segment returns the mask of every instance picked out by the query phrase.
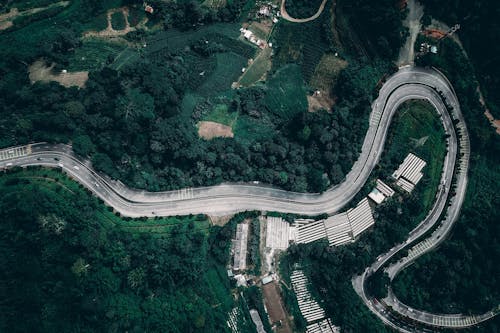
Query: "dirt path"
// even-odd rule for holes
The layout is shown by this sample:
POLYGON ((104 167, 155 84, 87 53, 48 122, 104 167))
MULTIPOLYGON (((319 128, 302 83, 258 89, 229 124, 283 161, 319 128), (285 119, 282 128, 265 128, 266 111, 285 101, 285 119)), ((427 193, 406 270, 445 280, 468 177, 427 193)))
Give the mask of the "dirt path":
POLYGON ((47 9, 60 6, 67 6, 69 3, 69 1, 62 1, 60 2, 54 3, 48 6, 29 9, 21 12, 19 12, 17 8, 11 8, 9 12, 5 14, 0 15, 0 30, 4 30, 13 26, 13 22, 17 17, 22 16, 32 15, 47 9))
POLYGON ((423 6, 419 4, 416 0, 408 0, 407 4, 408 12, 407 16, 403 22, 403 25, 408 28, 410 34, 407 39, 400 51, 399 57, 397 63, 398 66, 409 65, 414 63, 415 52, 414 51, 414 47, 418 34, 421 29, 421 25, 420 21, 423 15, 423 6))
POLYGON ((312 21, 319 17, 323 11, 326 4, 327 0, 323 0, 317 12, 312 16, 308 18, 299 19, 291 17, 287 12, 285 6, 285 4, 286 0, 282 0, 280 11, 283 18, 288 21, 296 23, 304 23, 312 21))
POLYGON ((84 37, 119 37, 125 35, 130 32, 135 30, 135 28, 131 27, 128 20, 129 12, 129 8, 125 7, 118 8, 112 9, 107 12, 107 28, 103 30, 99 31, 89 31, 84 34, 84 37), (121 11, 123 15, 125 22, 125 28, 121 30, 117 30, 113 29, 112 24, 112 14, 118 12, 121 11))

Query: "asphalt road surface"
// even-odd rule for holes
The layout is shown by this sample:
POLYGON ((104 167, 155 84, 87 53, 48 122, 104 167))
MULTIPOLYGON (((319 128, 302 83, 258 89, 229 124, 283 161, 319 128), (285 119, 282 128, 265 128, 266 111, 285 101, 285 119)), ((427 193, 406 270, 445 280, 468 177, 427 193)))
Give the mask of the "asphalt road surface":
POLYGON ((0 167, 38 165, 53 167, 60 167, 71 176, 93 191, 100 198, 124 216, 136 217, 147 216, 166 216, 196 214, 200 213, 219 216, 247 210, 272 211, 302 214, 306 215, 333 214, 346 205, 363 186, 380 157, 392 117, 402 103, 411 99, 425 99, 435 103, 439 113, 444 114, 446 110, 436 97, 436 89, 447 94, 453 93, 446 79, 433 70, 407 67, 401 69, 386 81, 380 91, 380 96, 373 102, 369 128, 366 134, 360 155, 343 182, 320 194, 296 193, 265 186, 242 184, 225 184, 209 187, 193 188, 164 192, 148 192, 128 188, 119 182, 97 173, 92 169, 90 163, 75 156, 69 146, 61 144, 47 144, 41 143, 33 144, 31 154, 0 161, 0 167))
MULTIPOLYGON (((378 98, 373 102, 369 125, 359 157, 342 183, 331 188, 322 194, 294 193, 267 186, 240 184, 223 184, 211 187, 193 188, 164 192, 149 192, 131 189, 116 181, 95 172, 88 161, 83 160, 76 156, 69 145, 38 143, 19 149, 15 147, 6 149, 0 159, 0 168, 36 165, 60 168, 124 216, 141 217, 184 215, 198 213, 219 216, 247 210, 272 211, 307 215, 332 214, 338 211, 352 199, 365 183, 382 153, 392 117, 402 103, 408 100, 421 99, 429 101, 440 115, 448 137, 448 151, 445 160, 441 185, 437 195, 435 204, 423 222, 410 233, 408 240, 398 245, 382 256, 360 276, 353 279, 353 286, 369 308, 387 324, 401 331, 409 332, 380 302, 371 299, 365 294, 364 286, 366 277, 383 266, 396 254, 405 249, 436 225, 442 212, 447 207, 447 217, 431 240, 407 258, 399 267, 393 268, 395 274, 440 242, 449 231, 458 216, 465 193, 467 179, 469 144, 467 132, 458 101, 451 85, 443 75, 434 70, 407 66, 403 68, 389 78, 380 89, 378 98), (456 195, 447 203, 454 175, 457 183, 456 195), (454 174, 459 148, 461 152, 459 173, 454 174), (452 115, 457 122, 455 129, 445 103, 453 110, 452 115)), ((393 307, 401 316, 418 321, 413 312, 398 310, 403 308, 393 307)), ((433 322, 434 326, 448 327, 440 322, 433 322)), ((394 296, 394 303, 400 304, 394 296)))

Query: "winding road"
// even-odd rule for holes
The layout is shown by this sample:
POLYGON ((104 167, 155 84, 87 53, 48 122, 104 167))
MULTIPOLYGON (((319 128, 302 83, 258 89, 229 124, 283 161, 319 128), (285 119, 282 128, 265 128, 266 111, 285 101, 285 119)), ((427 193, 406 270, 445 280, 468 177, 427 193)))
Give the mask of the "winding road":
MULTIPOLYGON (((412 263, 416 258, 439 244, 445 237, 458 217, 466 190, 469 153, 469 139, 458 101, 451 85, 444 75, 435 70, 407 66, 400 69, 386 81, 380 90, 378 98, 373 102, 369 125, 359 157, 342 183, 321 194, 293 193, 270 187, 244 184, 223 184, 211 187, 193 188, 164 192, 150 192, 131 189, 119 182, 94 171, 89 162, 77 157, 69 145, 40 143, 0 150, 0 168, 37 165, 60 168, 124 216, 141 217, 183 215, 200 213, 215 216, 219 216, 247 210, 272 211, 309 215, 332 214, 338 211, 354 197, 365 183, 381 155, 392 118, 401 104, 408 100, 421 99, 429 101, 440 115, 448 138, 448 149, 444 164, 441 184, 433 207, 426 218, 409 234, 409 238, 383 255, 360 276, 353 278, 353 287, 373 313, 387 324, 403 332, 409 332, 388 312, 388 306, 405 318, 436 327, 451 327, 435 315, 426 313, 426 317, 421 317, 397 300, 393 294, 382 303, 369 297, 365 291, 365 279, 385 265, 396 255, 412 246, 407 256, 386 269, 393 277, 401 270, 412 263), (430 237, 415 245, 412 244, 435 227, 445 211, 446 216, 440 226, 430 237), (454 181, 456 187, 454 196, 449 196, 454 181), (453 110, 451 116, 447 109, 453 110), (460 165, 457 169, 457 160, 460 165)), ((491 311, 491 315, 484 314, 485 319, 495 315, 497 311, 491 311)), ((466 327, 468 322, 464 320, 463 325, 454 327, 466 327)))
POLYGON ((302 19, 291 17, 286 10, 286 0, 282 0, 280 9, 281 15, 285 20, 295 23, 304 23, 312 21, 319 17, 323 11, 326 4, 328 0, 323 0, 317 12, 313 15, 307 18, 302 18, 302 19))

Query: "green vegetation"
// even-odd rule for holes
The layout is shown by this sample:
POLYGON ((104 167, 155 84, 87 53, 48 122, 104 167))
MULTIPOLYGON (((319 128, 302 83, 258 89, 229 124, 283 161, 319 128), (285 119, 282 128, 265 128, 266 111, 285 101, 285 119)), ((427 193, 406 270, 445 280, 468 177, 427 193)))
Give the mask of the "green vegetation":
POLYGON ((341 71, 348 65, 346 61, 341 59, 337 57, 333 54, 327 53, 321 59, 314 72, 310 82, 310 86, 316 89, 320 89, 326 92, 331 92, 333 88, 337 82, 338 77, 341 71))
POLYGON ((406 28, 402 27, 402 21, 406 14, 404 10, 398 6, 403 2, 388 0, 371 1, 373 0, 339 0, 337 3, 336 19, 344 50, 349 50, 363 57, 373 58, 394 59, 398 54, 400 48, 403 44, 407 34, 406 28))
POLYGON ((241 69, 245 67, 247 63, 247 59, 239 55, 232 52, 226 53, 216 53, 216 65, 215 69, 197 90, 197 93, 203 96, 215 96, 225 91, 231 89, 232 82, 236 82, 241 73, 241 69))
POLYGON ((252 271, 255 276, 260 276, 261 272, 260 270, 261 266, 260 247, 260 222, 258 218, 254 218, 250 223, 250 233, 251 235, 249 239, 248 248, 248 255, 247 262, 253 267, 252 271))
POLYGON ((472 2, 465 0, 438 0, 422 0, 421 2, 425 8, 424 23, 428 23, 431 17, 445 22, 450 26, 457 24, 461 25, 460 29, 457 33, 470 59, 475 70, 488 106, 491 112, 497 119, 500 118, 500 94, 497 93, 500 89, 500 68, 496 66, 496 62, 500 53, 500 46, 497 42, 500 31, 498 24, 498 13, 500 10, 500 3, 496 1, 486 0, 481 0, 472 2))
POLYGON ((238 114, 235 112, 229 112, 228 107, 226 104, 216 104, 213 109, 204 119, 204 120, 209 121, 211 121, 219 123, 230 126, 232 127, 234 124, 237 118, 238 114))
POLYGON ((121 11, 116 11, 118 12, 114 12, 111 16, 111 24, 113 29, 116 30, 121 30, 125 29, 126 25, 125 17, 121 11))
POLYGON ((106 66, 112 65, 115 66, 114 62, 117 61, 119 64, 125 60, 119 59, 123 53, 127 50, 127 46, 123 43, 117 42, 110 42, 96 38, 86 38, 82 43, 68 59, 69 65, 67 69, 70 71, 94 71, 99 70, 106 66))
MULTIPOLYGON (((85 31, 98 29, 98 22, 109 9, 128 4, 124 2, 101 3, 82 0, 71 4, 49 19, 41 19, 22 28, 0 34, 0 42, 13 47, 0 49, 0 104, 7 117, 0 117, 0 127, 3 131, 0 141, 2 147, 33 141, 72 142, 76 153, 91 159, 95 168, 123 181, 130 186, 154 191, 215 184, 225 181, 260 181, 296 191, 319 192, 342 180, 356 158, 366 129, 370 101, 376 85, 388 64, 352 61, 353 65, 322 80, 332 85, 333 93, 344 94, 337 102, 337 113, 306 113, 308 84, 325 54, 331 54, 334 48, 331 38, 331 13, 329 6, 319 20, 300 26, 280 22, 273 37, 278 42, 268 82, 253 84, 269 66, 269 59, 257 59, 244 78, 251 87, 236 89, 231 88, 250 58, 255 58, 256 47, 240 39, 239 24, 222 22, 235 20, 243 8, 243 1, 231 1, 214 16, 213 10, 189 1, 174 3, 152 1, 155 11, 147 20, 165 31, 132 31, 120 42, 102 38, 80 38, 85 31), (56 69, 89 71, 89 78, 84 89, 66 89, 54 83, 31 85, 26 76, 26 65, 41 57, 56 64, 56 69), (196 125, 201 120, 210 120, 233 126, 234 138, 202 140, 198 137, 196 125), (295 58, 291 53, 295 48, 301 57, 295 58), (341 79, 334 83, 336 75, 341 79)), ((140 5, 129 5, 131 13, 140 9, 140 5)))
POLYGON ((0 206, 3 216, 0 241, 3 253, 0 259, 4 268, 0 274, 2 296, 0 330, 11 332, 68 332, 78 328, 83 331, 113 331, 118 330, 164 332, 188 331, 197 332, 227 332, 226 318, 229 311, 235 306, 229 291, 229 283, 223 267, 229 258, 227 235, 231 235, 232 223, 226 228, 213 227, 209 233, 200 231, 198 223, 207 224, 203 217, 193 217, 155 220, 160 225, 167 222, 175 224, 166 238, 161 230, 149 229, 147 221, 143 221, 147 232, 138 232, 142 221, 123 219, 111 216, 104 206, 77 185, 55 171, 37 170, 13 171, 0 177, 0 206), (138 227, 131 229, 129 223, 138 227))
POLYGON ((384 156, 379 165, 380 172, 379 177, 383 177, 384 180, 388 180, 393 171, 400 165, 409 152, 412 152, 427 162, 426 166, 423 170, 424 176, 418 186, 418 188, 422 193, 422 218, 432 206, 441 178, 444 157, 446 153, 446 143, 444 138, 445 134, 441 121, 432 105, 423 101, 411 101, 404 104, 398 111, 393 120, 392 126, 398 129, 388 139, 386 143, 390 147, 384 152, 384 156))
MULTIPOLYGON (((389 176, 411 150, 426 159, 428 165, 424 170, 424 177, 411 195, 397 192, 394 196, 375 208, 375 217, 376 223, 372 230, 361 235, 355 243, 339 247, 329 247, 326 241, 305 245, 296 245, 291 247, 281 265, 282 276, 289 275, 295 264, 299 264, 312 282, 312 292, 324 301, 327 311, 334 323, 341 326, 343 330, 355 332, 389 332, 379 320, 370 313, 352 288, 351 283, 352 276, 360 273, 375 260, 378 255, 387 251, 394 245, 403 241, 409 232, 423 219, 434 202, 434 197, 440 180, 445 151, 444 131, 437 113, 429 104, 422 102, 409 102, 399 109, 390 127, 386 144, 379 165, 374 171, 370 179, 352 202, 356 203, 374 188, 375 178, 380 178, 391 185, 389 176), (417 146, 415 140, 424 137, 429 137, 424 144, 417 146), (425 198, 432 198, 428 203, 425 198)), ((371 289, 382 295, 382 288, 388 280, 380 278, 368 280, 371 289)))
POLYGON ((330 0, 325 7, 324 14, 317 19, 307 23, 303 23, 299 24, 286 21, 279 21, 271 38, 275 55, 273 58, 273 70, 277 70, 286 64, 291 63, 300 64, 303 76, 307 83, 310 79, 317 65, 325 52, 331 51, 334 46, 330 36, 331 34, 331 22, 329 14, 331 4, 330 0))
POLYGON ((287 12, 291 17, 298 18, 307 18, 313 15, 318 11, 321 4, 324 0, 286 0, 285 4, 285 8, 287 12))
POLYGON ((246 87, 250 86, 262 79, 265 75, 271 68, 272 63, 271 60, 272 48, 265 48, 254 60, 248 67, 238 82, 241 86, 246 87))
MULTIPOLYGON (((470 169, 466 196, 459 219, 453 229, 451 237, 447 240, 435 251, 421 258, 413 265, 398 276, 393 285, 401 300, 412 306, 447 313, 461 312, 468 313, 477 313, 489 310, 500 303, 498 284, 499 269, 497 263, 500 256, 500 246, 498 242, 499 224, 500 217, 498 207, 500 203, 497 189, 500 178, 498 167, 500 152, 500 138, 490 126, 483 113, 476 90, 476 80, 471 66, 458 46, 452 40, 444 40, 439 55, 430 55, 419 60, 421 64, 433 65, 443 70, 451 81, 456 90, 471 138, 471 148, 470 169)), ((498 318, 470 330, 476 332, 494 332, 499 330, 500 324, 498 318)))
POLYGON ((302 82, 303 82, 299 66, 291 65, 282 68, 273 75, 268 81, 268 91, 266 95, 265 104, 271 112, 283 119, 291 119, 299 114, 303 114, 307 109, 307 103, 305 91, 302 82))

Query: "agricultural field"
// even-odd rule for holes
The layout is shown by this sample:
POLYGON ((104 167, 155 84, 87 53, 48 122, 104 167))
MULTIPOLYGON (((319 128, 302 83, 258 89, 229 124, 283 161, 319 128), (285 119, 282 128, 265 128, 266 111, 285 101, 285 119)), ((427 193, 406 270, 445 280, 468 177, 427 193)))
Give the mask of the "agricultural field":
POLYGON ((396 115, 391 128, 397 128, 387 142, 388 147, 381 162, 382 169, 385 171, 385 178, 388 179, 390 175, 404 159, 409 152, 412 152, 427 162, 426 166, 423 170, 424 176, 418 186, 423 191, 422 196, 422 202, 424 207, 423 212, 427 212, 432 205, 440 181, 446 146, 444 137, 445 133, 441 123, 437 114, 433 107, 426 102, 420 101, 413 101, 405 104, 401 107, 396 115))
POLYGON ((204 82, 196 91, 199 95, 206 97, 215 96, 222 93, 227 90, 230 90, 233 82, 236 82, 241 73, 241 71, 247 64, 247 59, 233 52, 226 53, 216 53, 216 66, 214 71, 209 75, 204 82))
POLYGON ((277 71, 267 82, 268 89, 268 93, 266 96, 266 104, 271 112, 284 119, 292 119, 297 113, 304 112, 307 108, 306 92, 303 83, 302 74, 299 67, 296 65, 288 65, 277 71))
POLYGON ((69 60, 68 70, 73 71, 93 71, 101 69, 105 66, 110 65, 127 49, 127 45, 118 41, 110 42, 95 38, 87 38, 82 41, 81 46, 76 49, 69 60))
POLYGON ((336 83, 336 81, 341 70, 347 67, 348 63, 344 60, 333 54, 329 53, 323 55, 312 76, 310 83, 311 88, 320 90, 324 92, 329 94, 332 90, 336 83))
POLYGON ((271 39, 275 53, 273 60, 273 70, 277 69, 288 63, 295 63, 300 65, 303 76, 306 82, 309 82, 322 58, 324 54, 331 52, 334 47, 331 40, 330 19, 330 2, 328 2, 322 15, 314 21, 298 24, 285 21, 281 21, 276 25, 275 30, 271 39))
POLYGON ((271 68, 272 64, 271 55, 273 50, 269 47, 262 50, 259 54, 251 63, 245 71, 238 81, 238 84, 243 87, 248 87, 261 80, 264 80, 266 75, 271 68))

